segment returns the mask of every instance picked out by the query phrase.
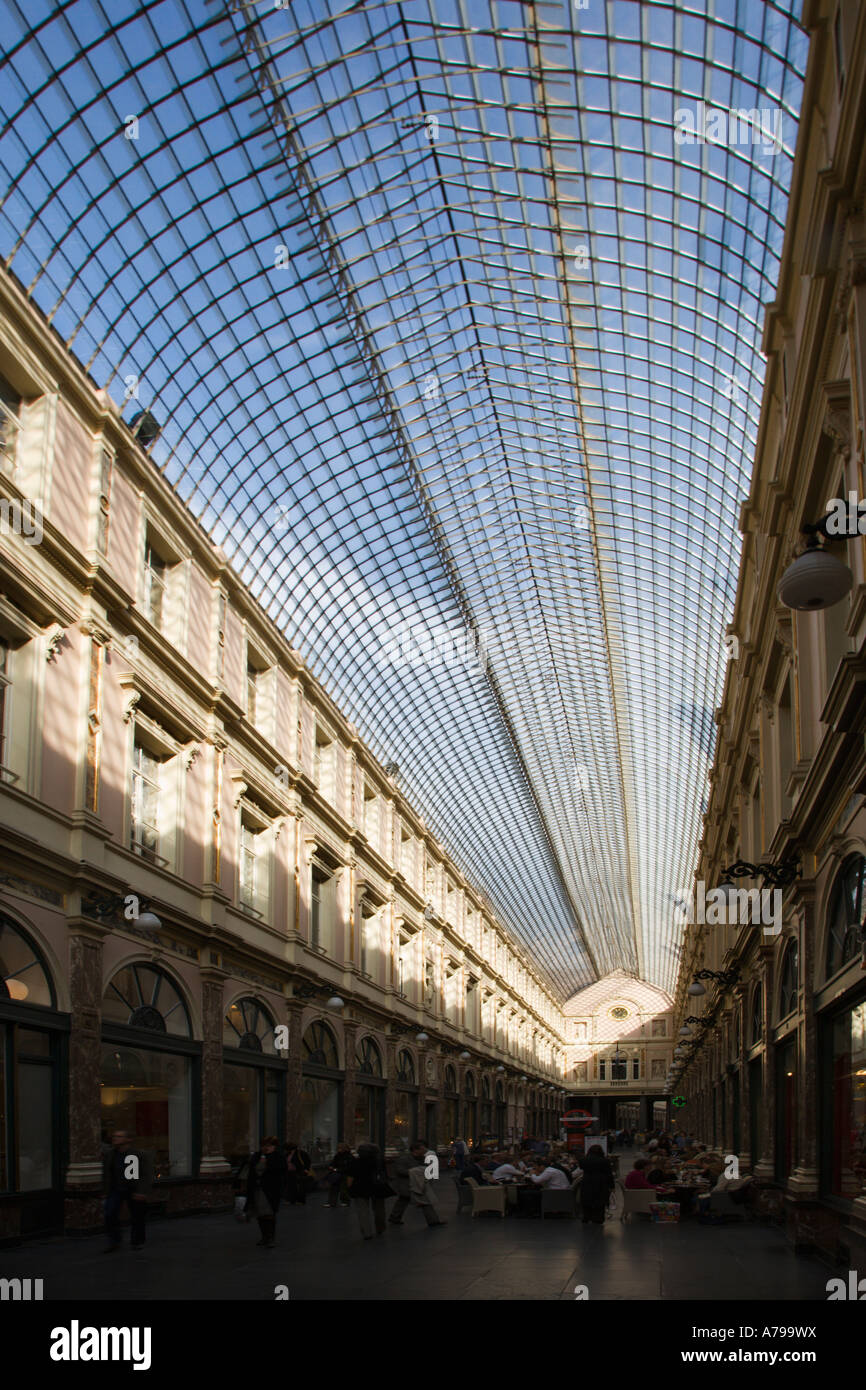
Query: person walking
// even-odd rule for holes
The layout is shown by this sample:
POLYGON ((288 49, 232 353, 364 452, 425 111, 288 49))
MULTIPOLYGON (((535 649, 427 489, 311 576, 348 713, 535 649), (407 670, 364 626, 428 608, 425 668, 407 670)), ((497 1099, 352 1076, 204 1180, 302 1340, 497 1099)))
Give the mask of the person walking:
POLYGON ((300 1148, 295 1141, 288 1141, 285 1146, 285 1157, 287 1169, 286 1198, 290 1205, 305 1204, 307 1184, 316 1178, 311 1168, 311 1161, 308 1153, 300 1148))
POLYGON ((403 1216, 411 1201, 420 1208, 429 1227, 442 1226, 448 1223, 442 1219, 426 1176, 426 1146, 423 1141, 415 1141, 406 1152, 398 1155, 393 1164, 394 1183, 398 1197, 392 1208, 388 1219, 390 1224, 403 1224, 403 1216))
POLYGON ((615 1184, 614 1177, 610 1162, 605 1156, 601 1145, 593 1144, 581 1162, 583 1177, 580 1187, 580 1196, 583 1224, 604 1224, 605 1210, 615 1184))
POLYGON ((346 1168, 346 1186, 356 1211, 362 1236, 365 1240, 372 1239, 374 1223, 376 1236, 385 1232, 385 1198, 391 1191, 383 1170, 383 1162, 379 1147, 370 1143, 361 1143, 358 1148, 357 1157, 351 1157, 346 1168))
POLYGON ((106 1193, 104 1213, 105 1217, 105 1231, 108 1241, 104 1253, 114 1253, 122 1243, 120 1216, 124 1204, 128 1207, 132 1250, 141 1250, 145 1243, 145 1222, 148 1196, 152 1188, 153 1166, 150 1152, 135 1147, 133 1137, 127 1131, 119 1130, 112 1135, 110 1148, 103 1150, 103 1167, 106 1193))
POLYGON ((260 1239, 256 1244, 266 1248, 274 1248, 274 1242, 277 1212, 287 1183, 287 1163, 285 1155, 280 1152, 278 1139, 273 1135, 262 1139, 261 1149, 251 1156, 248 1168, 246 1214, 248 1219, 256 1218, 260 1231, 260 1239))
POLYGON ((348 1207, 350 1202, 345 1183, 348 1166, 353 1156, 350 1146, 346 1143, 341 1141, 337 1147, 328 1169, 327 1180, 329 1187, 329 1193, 326 1206, 332 1209, 336 1208, 338 1200, 341 1206, 348 1207))
POLYGON ((464 1141, 460 1136, 454 1139, 453 1148, 453 1153, 455 1165, 458 1175, 462 1174, 468 1161, 468 1149, 464 1141))

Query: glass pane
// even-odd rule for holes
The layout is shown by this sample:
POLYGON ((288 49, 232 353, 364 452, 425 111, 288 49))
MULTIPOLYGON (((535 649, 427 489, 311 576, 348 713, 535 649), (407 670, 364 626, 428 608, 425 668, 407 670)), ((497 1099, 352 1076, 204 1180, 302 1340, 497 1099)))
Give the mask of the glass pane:
POLYGON ((28 1056, 51 1057, 51 1035, 45 1032, 18 1027, 16 1045, 19 1056, 23 1054, 28 1056))
POLYGON ((9 1037, 11 1030, 9 1026, 0 1024, 0 1192, 7 1190, 8 1180, 7 1145, 8 1141, 7 1098, 6 1070, 7 1064, 7 1050, 9 1046, 9 1037))
POLYGON ((53 1180, 52 1166, 53 1126, 52 1099, 52 1067, 44 1064, 19 1061, 17 1069, 17 1122, 19 1190, 26 1191, 51 1188, 53 1180))
MULTIPOLYGON (((336 1081, 316 1079, 304 1077, 301 1098, 301 1131, 299 1143, 309 1154, 314 1164, 326 1162, 334 1153, 340 1132, 340 1083, 336 1081)), ((356 1143, 361 1141, 356 1135, 356 1143)))
POLYGON ((257 1150, 261 1134, 259 1090, 260 1086, 260 1076, 256 1068, 224 1064, 223 1069, 223 1154, 230 1163, 235 1164, 257 1150))
POLYGON ((833 1195, 852 1199, 866 1194, 866 1001, 837 1020, 833 1026, 832 1055, 833 1152, 831 1191, 833 1195))
POLYGON ((102 1116, 104 1129, 110 1133, 118 1129, 130 1132, 142 1148, 150 1150, 154 1156, 156 1177, 185 1176, 192 1174, 190 1058, 138 1047, 130 1048, 105 1044, 102 1050, 102 1116))
POLYGON ((25 938, 8 919, 0 917, 0 998, 52 1007, 53 1002, 48 978, 34 950, 25 938))

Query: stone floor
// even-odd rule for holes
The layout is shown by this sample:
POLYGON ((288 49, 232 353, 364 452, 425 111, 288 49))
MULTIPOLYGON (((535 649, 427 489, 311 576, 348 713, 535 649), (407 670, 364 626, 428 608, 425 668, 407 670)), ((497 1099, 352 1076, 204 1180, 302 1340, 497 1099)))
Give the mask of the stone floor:
POLYGON ((418 1209, 407 1210, 404 1227, 389 1226, 382 1237, 363 1242, 353 1209, 326 1209, 319 1193, 303 1207, 281 1207, 275 1250, 256 1248, 257 1227, 236 1222, 230 1213, 158 1220, 150 1225, 146 1250, 134 1253, 127 1244, 114 1255, 103 1254, 103 1236, 38 1240, 0 1252, 0 1277, 43 1278, 45 1300, 274 1299, 276 1285, 287 1285, 290 1300, 574 1300, 576 1285, 586 1285, 590 1300, 825 1300, 829 1270, 820 1262, 794 1255, 780 1230, 763 1224, 702 1225, 692 1220, 662 1227, 634 1217, 624 1224, 615 1216, 599 1228, 561 1217, 539 1220, 456 1214, 456 1195, 450 1175, 437 1183, 440 1205, 449 1225, 428 1230, 418 1209))

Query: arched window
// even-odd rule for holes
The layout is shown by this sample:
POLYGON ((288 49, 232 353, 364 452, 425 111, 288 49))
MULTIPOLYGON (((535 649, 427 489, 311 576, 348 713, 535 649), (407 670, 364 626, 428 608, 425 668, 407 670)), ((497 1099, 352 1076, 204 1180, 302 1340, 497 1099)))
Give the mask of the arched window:
POLYGON ((861 935, 864 912, 864 888, 866 884, 866 858, 861 855, 852 855, 845 861, 834 884, 830 901, 826 963, 826 973, 828 977, 834 975, 859 954, 863 939, 861 935))
POLYGON ((361 1041, 356 1051, 356 1065, 361 1075, 381 1078, 383 1074, 381 1056, 373 1038, 365 1037, 361 1041))
POLYGON ((55 1008, 56 1000, 50 975, 40 953, 30 940, 12 920, 0 913, 0 999, 55 1008))
POLYGON ((482 1099, 485 1101, 490 1101, 491 1096, 490 1082, 488 1076, 483 1076, 481 1085, 482 1087, 481 1091, 482 1099))
POLYGON ((453 1094, 457 1094, 457 1080, 455 1071, 453 1067, 449 1065, 445 1067, 444 1086, 445 1091, 453 1094))
POLYGON ((399 1052, 397 1056, 397 1080, 405 1084, 416 1084, 416 1076, 414 1060, 410 1052, 404 1049, 399 1052))
POLYGON ((191 1026, 186 1006, 177 988, 169 976, 159 967, 143 962, 138 962, 120 970, 110 982, 103 1001, 103 1021, 109 1024, 120 1024, 154 1033, 191 1038, 191 1026))
POLYGON ((762 1041, 763 1033, 763 999, 762 986, 759 981, 753 990, 752 999, 750 1042, 753 1047, 762 1041))
POLYGON ((464 1081, 464 1092, 466 1097, 474 1099, 476 1096, 476 1084, 473 1072, 467 1072, 464 1081))
POLYGON ((192 1115, 193 1062, 192 1033, 189 1015, 177 985, 165 971, 148 962, 137 962, 120 969, 110 980, 103 999, 103 1040, 101 1070, 102 1124, 107 1133, 120 1128, 140 1137, 154 1154, 156 1178, 192 1175, 194 1166, 192 1115), (142 1034, 150 1034, 150 1040, 142 1040, 142 1034))
POLYGON ((337 1045, 333 1034, 324 1022, 316 1021, 310 1025, 303 1036, 302 1045, 304 1060, 309 1063, 335 1070, 339 1068, 337 1045))
POLYGON ((273 1018, 264 1007, 253 998, 245 997, 234 1002, 225 1014, 223 1028, 223 1046, 259 1053, 275 1054, 275 1026, 273 1018))
POLYGON ((780 984, 780 995, 779 1018, 783 1019, 795 1009, 797 1003, 798 983, 798 949, 796 941, 791 940, 788 944, 783 961, 780 984))

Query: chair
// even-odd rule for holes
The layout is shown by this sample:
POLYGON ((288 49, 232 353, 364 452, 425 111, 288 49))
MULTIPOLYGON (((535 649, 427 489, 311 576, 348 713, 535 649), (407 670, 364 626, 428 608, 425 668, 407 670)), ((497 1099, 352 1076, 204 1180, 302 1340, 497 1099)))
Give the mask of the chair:
MULTIPOLYGON (((735 1202, 728 1191, 710 1193, 709 1214, 714 1217, 738 1219, 745 1221, 751 1216, 748 1208, 744 1202, 735 1202)), ((752 1181, 749 1177, 742 1186, 746 1186, 752 1181)))
POLYGON ((506 1192, 504 1187, 498 1184, 482 1187, 471 1177, 466 1180, 472 1192, 472 1210, 473 1218, 477 1217, 480 1211, 495 1211, 504 1218, 506 1206, 506 1192))
POLYGON ((625 1220, 626 1215, 637 1213, 651 1215, 650 1206, 659 1200, 655 1190, 639 1189, 626 1189, 623 1182, 618 1180, 617 1184, 622 1200, 621 1221, 625 1220))
POLYGON ((464 1207, 472 1207, 473 1203, 473 1194, 467 1182, 462 1182, 458 1181, 456 1184, 457 1198, 457 1211, 458 1215, 462 1211, 464 1207))
POLYGON ((541 1219, 550 1214, 559 1214, 564 1213, 574 1218, 576 1217, 576 1202, 579 1183, 573 1183, 568 1189, 543 1189, 541 1197, 541 1219))

